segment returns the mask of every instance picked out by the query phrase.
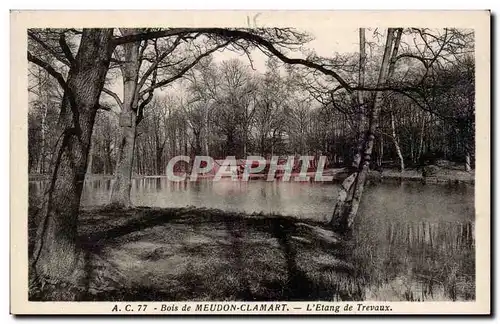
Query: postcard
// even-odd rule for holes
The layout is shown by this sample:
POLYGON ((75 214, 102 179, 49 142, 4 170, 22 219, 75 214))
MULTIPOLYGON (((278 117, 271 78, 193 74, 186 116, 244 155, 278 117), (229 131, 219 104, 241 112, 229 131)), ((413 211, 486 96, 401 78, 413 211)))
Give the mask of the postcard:
POLYGON ((11 314, 212 315, 299 315, 490 314, 490 91, 490 11, 15 11, 11 11, 11 248, 11 314))

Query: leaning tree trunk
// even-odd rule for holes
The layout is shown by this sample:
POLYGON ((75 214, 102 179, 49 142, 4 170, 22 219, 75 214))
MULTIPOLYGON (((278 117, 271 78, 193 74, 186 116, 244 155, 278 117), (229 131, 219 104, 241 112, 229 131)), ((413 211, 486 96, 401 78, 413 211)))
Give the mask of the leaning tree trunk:
MULTIPOLYGON (((356 151, 355 149, 353 160, 351 167, 354 171, 358 169, 361 162, 366 130, 366 126, 363 91, 358 91, 357 102, 358 100, 358 106, 356 114, 357 138, 356 151)), ((358 174, 357 172, 354 172, 344 180, 338 194, 337 201, 331 221, 334 228, 339 229, 342 227, 340 223, 343 214, 345 214, 349 205, 347 201, 349 198, 350 190, 354 183, 358 174)), ((365 28, 360 28, 359 31, 360 49, 359 62, 358 85, 360 88, 364 87, 366 56, 365 28)))
POLYGON ((59 136, 55 149, 56 155, 50 165, 51 183, 44 199, 41 217, 37 231, 34 251, 30 263, 30 283, 44 288, 46 293, 50 286, 54 288, 50 293, 43 294, 38 298, 57 300, 74 300, 77 296, 75 290, 68 289, 77 285, 82 278, 82 264, 77 243, 77 222, 81 196, 87 164, 87 158, 99 99, 104 83, 112 52, 112 29, 84 29, 78 52, 70 68, 62 102, 60 115, 57 127, 59 136))
MULTIPOLYGON (((112 192, 111 204, 125 208, 132 206, 130 195, 132 184, 132 175, 134 152, 137 128, 137 113, 136 115, 138 101, 137 90, 139 70, 140 66, 139 57, 139 50, 140 42, 128 43, 123 45, 124 53, 124 62, 122 68, 124 91, 124 97, 120 119, 120 141, 117 154, 117 158, 115 174, 115 181, 112 192)), ((123 29, 122 34, 127 35, 134 32, 134 30, 127 30, 123 29)))
MULTIPOLYGON (((374 135, 378 127, 378 117, 382 108, 383 100, 382 92, 378 91, 375 95, 374 101, 369 112, 368 119, 368 129, 364 137, 363 150, 363 154, 359 168, 348 177, 342 186, 341 191, 345 197, 341 203, 336 205, 333 216, 330 222, 335 231, 346 234, 350 232, 360 204, 370 165, 375 136, 374 135)), ((382 62, 377 83, 377 88, 384 86, 389 78, 391 67, 390 63, 396 55, 401 35, 401 29, 388 28, 387 38, 382 62), (395 30, 397 33, 396 38, 394 37, 395 30)))

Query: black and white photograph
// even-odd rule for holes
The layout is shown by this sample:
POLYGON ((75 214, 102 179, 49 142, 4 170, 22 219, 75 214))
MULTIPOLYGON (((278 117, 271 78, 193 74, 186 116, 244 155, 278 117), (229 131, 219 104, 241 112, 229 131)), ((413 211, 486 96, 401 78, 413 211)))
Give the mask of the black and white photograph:
POLYGON ((94 13, 93 24, 32 24, 21 30, 26 43, 11 55, 24 64, 17 71, 25 81, 17 91, 26 107, 16 113, 25 124, 13 150, 23 152, 24 160, 18 159, 20 188, 25 188, 22 212, 17 213, 21 246, 11 243, 16 260, 22 260, 25 268, 11 276, 22 277, 27 286, 17 286, 26 302, 42 307, 49 302, 106 302, 106 313, 121 315, 125 313, 312 314, 389 314, 396 310, 393 301, 423 307, 415 313, 426 313, 424 305, 445 301, 448 308, 489 300, 489 281, 479 289, 479 280, 489 280, 489 271, 480 279, 478 268, 489 270, 489 49, 484 47, 485 34, 489 46, 489 11, 469 12, 482 29, 443 15, 444 23, 437 21, 386 23, 375 18, 350 20, 348 24, 317 22, 303 13, 293 20, 272 24, 274 12, 238 12, 239 24, 223 25, 212 12, 213 25, 170 24, 169 13, 156 12, 151 23, 126 20, 111 27, 94 13), (479 264, 478 249, 487 254, 479 264), (477 48, 480 36, 483 40, 481 51, 477 48), (484 200, 478 208, 478 194, 484 200))

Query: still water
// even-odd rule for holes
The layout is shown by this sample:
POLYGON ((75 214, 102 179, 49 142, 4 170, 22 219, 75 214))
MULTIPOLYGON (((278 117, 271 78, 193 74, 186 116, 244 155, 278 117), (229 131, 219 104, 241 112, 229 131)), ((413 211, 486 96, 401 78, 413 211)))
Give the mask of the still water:
MULTIPOLYGON (((363 300, 404 300, 413 301, 436 300, 470 300, 475 298, 474 185, 425 185, 417 182, 368 184, 365 190, 355 227, 355 247, 351 260, 356 266, 356 282, 363 282, 363 300)), ((171 182, 164 178, 142 178, 133 180, 131 197, 135 206, 173 207, 195 206, 250 213, 255 212, 274 213, 318 220, 323 220, 332 213, 340 184, 309 182, 287 182, 255 180, 247 182, 224 180, 217 182, 206 180, 179 183, 171 182)), ((104 205, 109 203, 113 179, 93 178, 85 183, 82 201, 83 207, 104 205)), ((34 181, 30 183, 30 193, 41 194, 47 182, 34 181)))
MULTIPOLYGON (((254 180, 246 182, 226 180, 215 182, 208 180, 201 180, 194 182, 172 182, 165 178, 142 178, 133 180, 131 194, 132 201, 136 206, 177 207, 194 206, 198 207, 217 208, 229 211, 274 213, 321 220, 332 213, 338 192, 339 184, 314 182, 289 182, 254 180)), ((474 220, 474 188, 470 185, 425 185, 414 182, 406 183, 380 183, 376 185, 369 185, 365 191, 361 207, 360 214, 368 214, 382 221, 426 220, 431 221, 455 221, 460 222, 474 220)), ((114 180, 94 178, 85 182, 82 200, 82 206, 101 206, 109 203, 112 185, 114 180)), ((33 181, 30 184, 30 193, 39 194, 45 187, 47 182, 33 181)))

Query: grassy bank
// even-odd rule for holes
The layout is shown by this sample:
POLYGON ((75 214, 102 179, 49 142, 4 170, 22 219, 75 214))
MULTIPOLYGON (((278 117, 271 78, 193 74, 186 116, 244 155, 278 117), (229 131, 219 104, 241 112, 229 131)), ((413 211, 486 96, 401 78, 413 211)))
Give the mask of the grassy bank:
MULTIPOLYGON (((423 239, 413 238, 414 246, 411 253, 401 253, 401 246, 384 247, 383 239, 388 233, 357 233, 354 240, 346 241, 325 229, 318 223, 274 215, 253 214, 249 215, 197 208, 137 208, 124 210, 105 208, 82 211, 80 216, 79 235, 85 255, 86 282, 80 288, 81 300, 291 300, 419 300, 424 297, 418 284, 426 281, 419 280, 419 276, 431 274, 430 284, 437 282, 430 294, 426 293, 424 298, 440 300, 474 299, 473 289, 465 284, 474 268, 469 265, 470 255, 464 252, 459 255, 449 255, 442 242, 458 240, 455 232, 443 228, 431 237, 433 243, 425 245, 424 260, 420 249, 416 249, 423 239), (443 273, 443 261, 454 266, 454 276, 443 273), (444 230, 449 236, 441 235, 444 230)), ((407 241, 407 233, 397 227, 392 227, 389 242, 401 243, 407 241)), ((30 295, 32 300, 40 299, 43 293, 34 289, 30 295)), ((35 217, 36 211, 32 207, 30 216, 35 217)), ((37 221, 31 221, 32 228, 37 221)))

